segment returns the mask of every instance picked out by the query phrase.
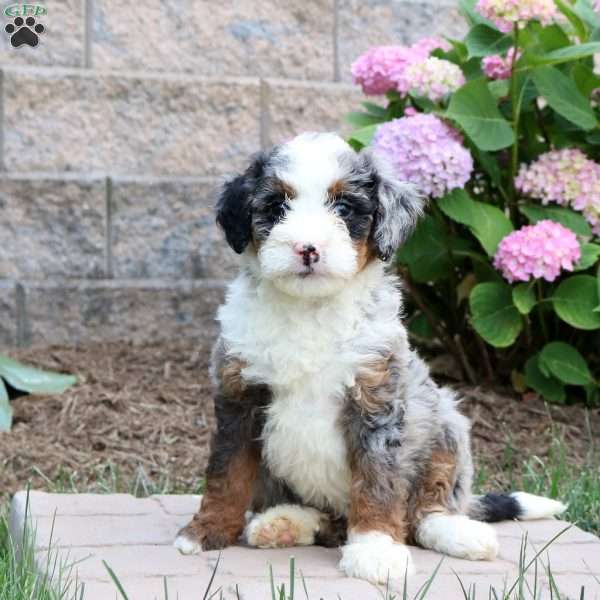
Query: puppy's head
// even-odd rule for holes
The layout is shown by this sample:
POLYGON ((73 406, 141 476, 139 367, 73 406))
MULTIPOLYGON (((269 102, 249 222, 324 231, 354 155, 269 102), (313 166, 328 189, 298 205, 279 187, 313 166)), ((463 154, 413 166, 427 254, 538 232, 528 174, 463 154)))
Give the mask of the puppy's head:
POLYGON ((293 296, 318 297, 336 293, 371 261, 378 260, 387 261, 412 230, 422 210, 422 200, 412 186, 395 179, 384 160, 369 150, 357 154, 340 138, 333 134, 311 134, 301 135, 257 157, 245 172, 225 184, 217 203, 217 221, 224 231, 229 244, 238 253, 246 252, 254 256, 260 277, 270 280, 279 289, 293 296))

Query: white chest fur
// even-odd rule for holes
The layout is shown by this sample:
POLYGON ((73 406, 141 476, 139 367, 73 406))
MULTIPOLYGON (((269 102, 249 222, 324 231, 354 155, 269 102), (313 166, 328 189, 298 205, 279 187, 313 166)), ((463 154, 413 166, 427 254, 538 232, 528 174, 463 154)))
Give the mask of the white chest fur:
POLYGON ((218 311, 222 336, 228 352, 243 359, 249 365, 242 373, 246 380, 269 385, 273 395, 263 435, 264 448, 263 455, 273 473, 284 480, 305 501, 323 507, 328 505, 341 514, 347 511, 351 478, 346 445, 339 419, 347 389, 354 384, 357 369, 391 345, 398 328, 397 318, 399 297, 393 285, 386 286, 376 297, 370 292, 383 285, 383 272, 374 270, 354 279, 333 301, 299 301, 284 295, 267 284, 256 285, 248 275, 242 274, 231 285, 226 304, 218 311))

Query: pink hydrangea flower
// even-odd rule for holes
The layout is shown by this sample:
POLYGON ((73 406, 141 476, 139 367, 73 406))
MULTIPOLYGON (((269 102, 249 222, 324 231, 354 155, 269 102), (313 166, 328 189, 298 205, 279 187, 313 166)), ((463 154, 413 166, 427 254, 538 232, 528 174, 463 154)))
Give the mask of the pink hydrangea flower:
POLYGON ((407 116, 384 123, 377 128, 373 142, 375 149, 386 156, 401 179, 416 184, 423 194, 437 198, 444 196, 450 190, 464 186, 470 178, 473 170, 473 160, 471 154, 462 144, 462 136, 447 123, 433 114, 418 114, 414 116, 407 116))
POLYGON ((522 25, 532 20, 537 20, 545 25, 550 24, 558 14, 557 8, 553 0, 478 0, 476 7, 478 12, 491 21, 502 31, 506 33, 512 30, 515 24, 522 25))
POLYGON ((595 235, 600 235, 600 164, 590 160, 579 148, 554 150, 541 155, 533 164, 522 166, 514 184, 518 190, 528 196, 541 200, 543 204, 554 203, 570 207, 582 212, 590 224, 595 235))
MULTIPOLYGON (((488 78, 495 80, 500 80, 509 79, 511 76, 512 68, 515 52, 515 48, 510 48, 505 58, 500 55, 492 55, 483 58, 482 63, 483 71, 488 78)), ((520 56, 520 53, 517 54, 517 60, 520 56)))
POLYGON ((353 82, 361 86, 365 95, 379 95, 396 89, 396 80, 409 65, 424 60, 436 49, 450 50, 449 44, 440 38, 425 38, 409 47, 401 46, 383 46, 371 48, 354 62, 351 67, 353 82))
POLYGON ((465 78, 461 69, 456 65, 448 61, 434 57, 430 57, 423 61, 414 63, 408 66, 398 75, 394 77, 397 85, 397 90, 403 95, 411 94, 426 97, 435 102, 444 98, 465 84, 465 78))
POLYGON ((575 264, 579 261, 581 254, 580 246, 574 233, 569 229, 558 223, 548 220, 542 220, 534 225, 526 226, 509 234, 500 242, 494 258, 494 265, 510 283, 517 281, 526 282, 533 278, 537 279, 542 278, 550 282, 555 280, 560 274, 562 270, 572 271, 575 264))
POLYGON ((600 13, 600 0, 595 0, 594 8, 596 11, 596 12, 600 13))
MULTIPOLYGON (((595 53, 593 59, 594 57, 594 66, 593 70, 594 74, 600 76, 600 53, 595 53)), ((600 2, 600 0, 599 0, 599 4, 600 2)))

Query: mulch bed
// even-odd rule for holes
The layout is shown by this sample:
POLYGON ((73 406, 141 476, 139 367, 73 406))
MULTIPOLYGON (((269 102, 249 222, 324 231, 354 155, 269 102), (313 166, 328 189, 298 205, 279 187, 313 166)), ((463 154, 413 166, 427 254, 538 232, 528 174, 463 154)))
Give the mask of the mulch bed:
MULTIPOLYGON (((14 426, 11 434, 0 434, 0 495, 5 497, 30 483, 33 489, 52 489, 52 482, 67 476, 73 485, 90 486, 105 473, 107 464, 111 464, 124 480, 143 470, 146 476, 156 481, 169 479, 169 489, 194 490, 206 464, 209 438, 214 421, 207 368, 210 350, 187 341, 169 341, 158 344, 135 345, 127 342, 99 343, 73 347, 55 346, 22 350, 12 354, 18 359, 43 368, 76 374, 80 382, 61 396, 20 397, 14 400, 14 426)), ((600 409, 585 411, 581 406, 549 407, 536 397, 517 398, 509 392, 460 386, 464 410, 473 420, 474 449, 477 460, 486 462, 493 478, 502 486, 508 460, 518 464, 531 455, 546 457, 550 449, 553 431, 563 435, 569 449, 569 460, 577 463, 583 460, 590 447, 590 439, 600 437, 600 409), (506 451, 508 438, 515 451, 511 457, 506 451)))

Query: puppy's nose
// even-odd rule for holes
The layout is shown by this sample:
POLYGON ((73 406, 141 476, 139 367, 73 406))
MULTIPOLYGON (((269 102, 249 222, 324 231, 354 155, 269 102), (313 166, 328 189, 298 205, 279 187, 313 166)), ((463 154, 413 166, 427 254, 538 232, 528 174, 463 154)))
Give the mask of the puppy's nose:
POLYGON ((295 253, 299 255, 302 259, 304 265, 307 266, 318 262, 320 258, 320 254, 316 246, 310 243, 306 244, 298 243, 294 243, 294 249, 295 253))

